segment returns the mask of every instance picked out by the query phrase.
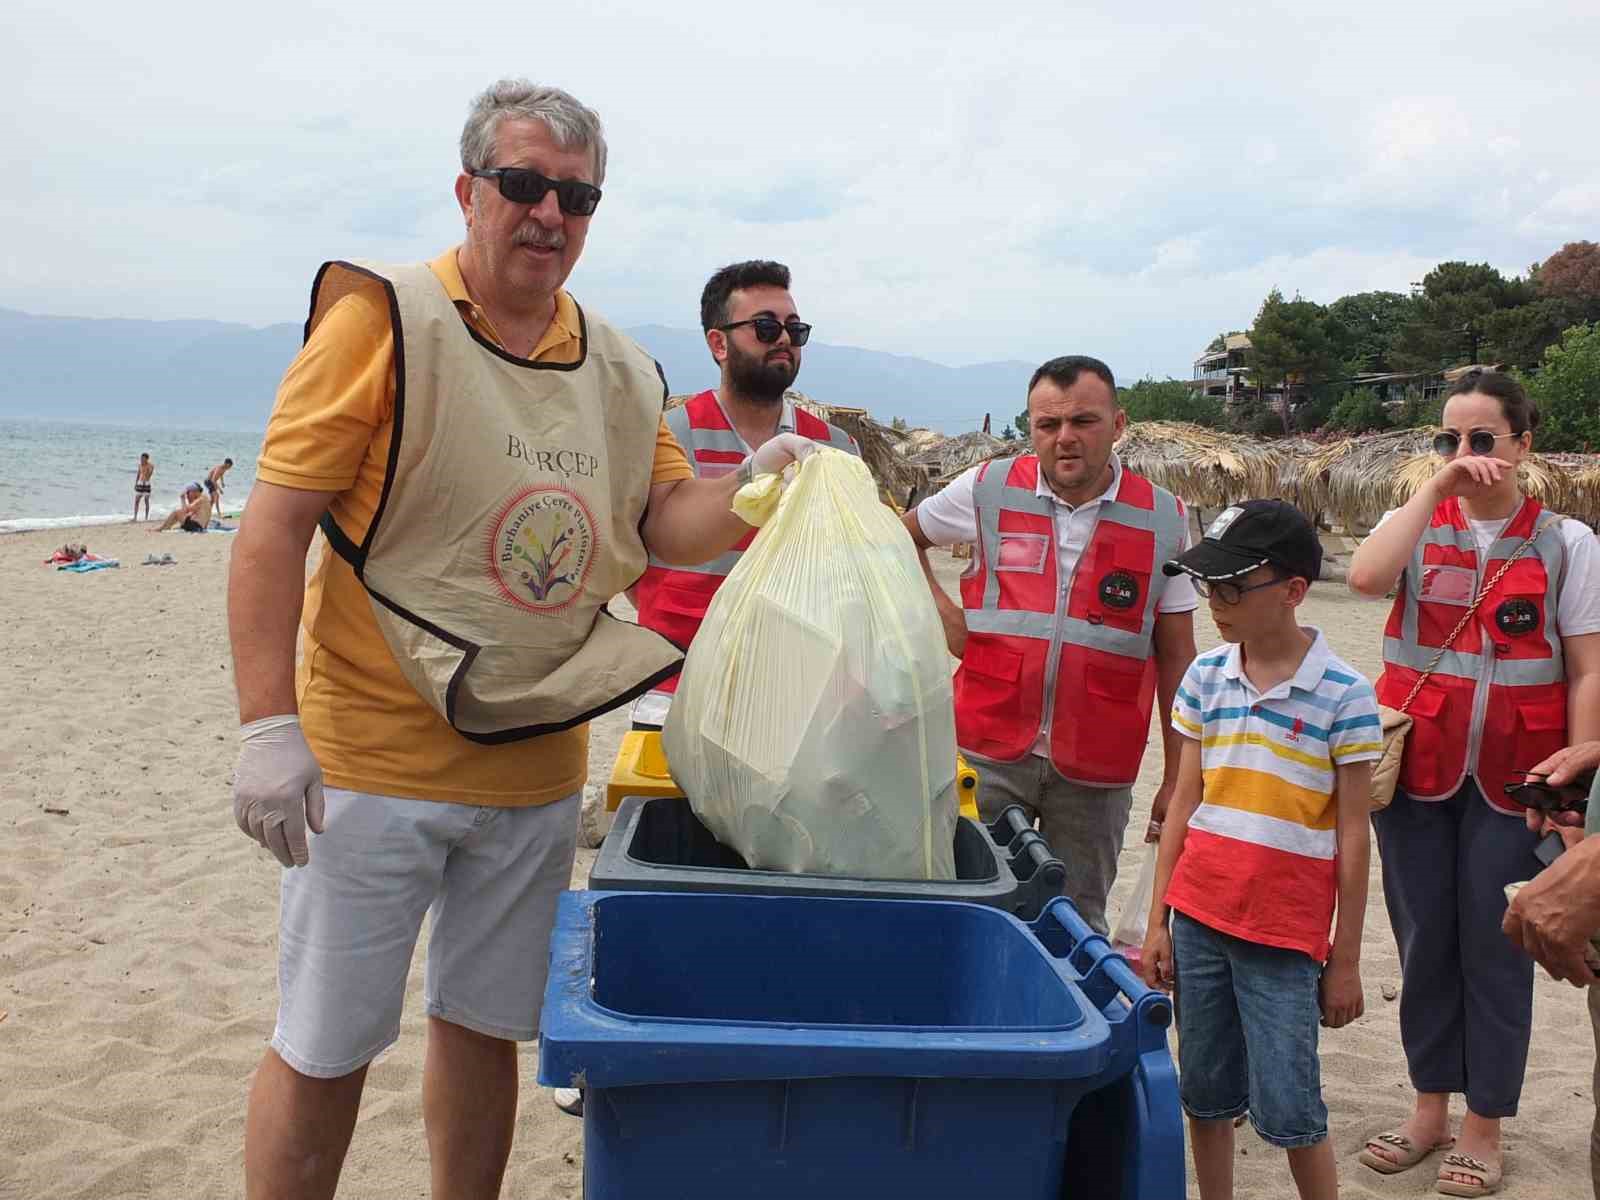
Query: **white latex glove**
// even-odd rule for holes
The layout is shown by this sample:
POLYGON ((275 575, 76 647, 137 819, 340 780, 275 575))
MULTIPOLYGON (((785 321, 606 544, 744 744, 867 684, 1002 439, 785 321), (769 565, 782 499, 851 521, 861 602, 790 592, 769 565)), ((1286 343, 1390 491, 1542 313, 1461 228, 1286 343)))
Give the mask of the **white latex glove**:
POLYGON ((235 771, 234 810, 239 828, 271 852, 284 867, 303 866, 310 860, 306 828, 318 833, 323 831, 324 807, 322 772, 302 732, 298 715, 285 714, 267 717, 241 727, 241 747, 235 771))
POLYGON ((809 438, 790 432, 779 432, 762 444, 747 460, 751 476, 781 473, 791 462, 798 464, 817 449, 817 444, 809 438))

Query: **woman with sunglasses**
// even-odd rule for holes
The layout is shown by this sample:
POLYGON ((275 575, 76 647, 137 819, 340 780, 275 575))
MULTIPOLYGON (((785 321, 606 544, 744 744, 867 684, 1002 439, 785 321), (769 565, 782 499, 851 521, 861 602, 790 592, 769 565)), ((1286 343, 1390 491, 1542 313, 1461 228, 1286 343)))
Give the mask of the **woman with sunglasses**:
POLYGON ((1517 1112, 1531 1028, 1533 964, 1501 935, 1505 884, 1529 878, 1540 869, 1539 841, 1512 794, 1531 768, 1569 742, 1600 738, 1600 545, 1584 524, 1548 512, 1519 488, 1517 469, 1530 452, 1538 413, 1515 378, 1495 371, 1471 371, 1450 391, 1434 447, 1446 463, 1404 505, 1387 513, 1353 556, 1348 585, 1360 595, 1396 595, 1384 636, 1379 702, 1412 716, 1394 802, 1372 816, 1382 859, 1385 898, 1402 963, 1401 1030, 1411 1081, 1417 1091, 1414 1111, 1402 1125, 1368 1140, 1360 1161, 1382 1174, 1404 1171, 1443 1148, 1436 1189, 1445 1195, 1480 1196, 1498 1190, 1502 1175, 1500 1120, 1517 1112), (1458 1140, 1450 1135, 1449 1094, 1465 1093, 1467 1109, 1458 1140))

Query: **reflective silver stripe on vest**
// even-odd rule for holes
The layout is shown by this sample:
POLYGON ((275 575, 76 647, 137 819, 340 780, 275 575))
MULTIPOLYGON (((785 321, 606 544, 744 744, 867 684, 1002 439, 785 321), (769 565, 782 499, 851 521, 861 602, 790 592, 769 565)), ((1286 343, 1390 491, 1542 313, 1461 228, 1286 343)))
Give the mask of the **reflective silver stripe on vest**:
POLYGON ((692 454, 691 428, 686 404, 665 411, 663 417, 674 437, 687 456, 692 454))
POLYGON ((830 423, 825 423, 828 430, 828 445, 855 456, 859 457, 859 448, 853 443, 853 439, 846 432, 830 423))
MULTIPOLYGON (((1493 684, 1505 686, 1533 686, 1559 683, 1565 678, 1561 659, 1505 659, 1491 654, 1481 655, 1448 650, 1435 670, 1437 674, 1472 680, 1480 680, 1486 658, 1493 662, 1493 684)), ((1418 672, 1425 670, 1437 652, 1436 648, 1409 646, 1397 638, 1385 637, 1383 645, 1383 658, 1386 663, 1409 668, 1418 672)))
POLYGON ((664 563, 651 556, 650 565, 674 572, 724 576, 730 573, 739 560, 742 552, 734 550, 726 552, 716 558, 705 563, 690 565, 664 563))

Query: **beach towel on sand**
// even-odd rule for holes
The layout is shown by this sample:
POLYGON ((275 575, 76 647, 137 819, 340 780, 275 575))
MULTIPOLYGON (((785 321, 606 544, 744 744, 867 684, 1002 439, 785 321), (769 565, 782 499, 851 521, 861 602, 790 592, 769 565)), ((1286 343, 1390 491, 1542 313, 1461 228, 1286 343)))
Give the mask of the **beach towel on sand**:
POLYGON ((59 564, 55 568, 59 571, 67 571, 75 573, 84 573, 104 569, 121 567, 119 560, 112 558, 96 558, 88 557, 75 562, 59 564))

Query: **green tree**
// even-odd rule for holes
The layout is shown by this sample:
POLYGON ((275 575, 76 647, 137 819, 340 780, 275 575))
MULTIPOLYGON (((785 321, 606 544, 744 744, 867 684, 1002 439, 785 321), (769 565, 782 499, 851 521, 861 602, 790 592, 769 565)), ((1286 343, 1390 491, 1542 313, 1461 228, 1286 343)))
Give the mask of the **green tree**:
POLYGON ((1539 449, 1553 451, 1587 451, 1600 448, 1600 323, 1575 326, 1566 330, 1560 341, 1546 350, 1541 367, 1525 384, 1540 413, 1540 425, 1536 436, 1539 449))
POLYGON ((1532 285, 1521 279, 1507 279, 1491 265, 1448 262, 1439 264, 1424 277, 1421 288, 1412 297, 1412 312, 1397 334, 1392 347, 1393 364, 1400 370, 1433 371, 1447 366, 1482 359, 1487 339, 1486 323, 1491 314, 1528 302, 1534 295, 1532 285))
POLYGON ((1361 433, 1390 428, 1390 421, 1385 406, 1374 391, 1369 388, 1357 388, 1346 393, 1333 408, 1328 423, 1332 427, 1352 433, 1361 433))
POLYGON ((1293 407, 1300 399, 1308 398, 1309 389, 1337 374, 1338 363, 1328 334, 1326 310, 1320 305, 1297 297, 1287 301, 1275 287, 1265 299, 1250 333, 1251 346, 1245 361, 1261 393, 1280 386, 1285 394, 1280 416, 1281 432, 1287 434, 1293 431, 1293 407), (1303 395, 1297 399, 1295 389, 1302 389, 1303 395))
POLYGON ((1186 421, 1215 427, 1222 422, 1222 405, 1217 399, 1199 394, 1185 382, 1169 378, 1160 381, 1147 377, 1128 387, 1118 388, 1118 401, 1131 421, 1186 421))
POLYGON ((1394 344, 1401 330, 1415 316, 1412 298, 1396 292, 1373 291, 1344 296, 1327 306, 1328 334, 1333 352, 1349 373, 1386 371, 1391 369, 1390 360, 1394 344))
POLYGON ((1565 296, 1544 296, 1529 303, 1492 312, 1484 319, 1483 328, 1488 351, 1482 356, 1484 360, 1522 367, 1534 367, 1540 362, 1547 348, 1559 342, 1565 329, 1583 321, 1584 312, 1582 304, 1565 296))
POLYGON ((901 432, 907 431, 909 427, 906 421, 903 417, 897 416, 891 420, 891 428, 896 431, 901 432))

